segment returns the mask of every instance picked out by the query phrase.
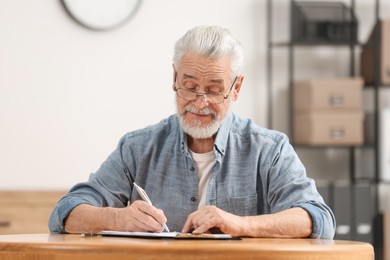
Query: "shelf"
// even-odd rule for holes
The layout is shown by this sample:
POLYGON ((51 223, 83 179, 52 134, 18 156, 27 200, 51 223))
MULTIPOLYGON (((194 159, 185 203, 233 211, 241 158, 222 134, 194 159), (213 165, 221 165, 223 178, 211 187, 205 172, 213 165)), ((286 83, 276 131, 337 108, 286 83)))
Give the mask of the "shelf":
POLYGON ((304 47, 311 46, 332 47, 338 46, 343 47, 350 47, 351 45, 356 46, 365 46, 368 44, 356 42, 345 43, 347 42, 304 42, 306 43, 300 42, 273 42, 269 44, 272 46, 270 47, 287 47, 291 46, 289 45, 298 47, 300 46, 304 47))
POLYGON ((364 85, 363 91, 365 89, 381 88, 389 88, 390 86, 390 84, 379 84, 377 85, 371 84, 367 85, 364 85))
MULTIPOLYGON (((350 51, 349 64, 349 77, 363 77, 356 69, 357 64, 356 59, 360 50, 371 49, 374 53, 374 64, 378 65, 379 53, 377 52, 378 40, 380 36, 378 33, 374 34, 375 38, 370 37, 370 39, 364 42, 357 40, 357 37, 345 37, 337 42, 337 39, 329 39, 317 38, 313 39, 305 38, 300 39, 296 38, 292 38, 294 27, 290 26, 290 34, 286 34, 285 39, 273 39, 272 26, 273 19, 272 18, 272 0, 267 0, 268 10, 268 54, 267 58, 269 71, 268 76, 268 85, 269 93, 272 93, 273 83, 272 67, 273 63, 273 52, 280 48, 286 48, 288 61, 288 74, 287 72, 288 92, 292 94, 295 71, 294 69, 296 56, 302 53, 295 53, 295 50, 307 49, 319 47, 322 48, 346 48, 350 51)), ((379 140, 375 138, 376 144, 365 144, 353 146, 337 145, 302 145, 294 144, 294 140, 291 140, 293 146, 298 149, 341 149, 350 150, 351 154, 351 161, 355 160, 353 151, 356 149, 374 149, 375 155, 379 155, 379 140)), ((370 83, 363 86, 363 91, 373 90, 374 116, 374 131, 378 131, 378 120, 377 116, 380 90, 390 87, 390 84, 384 84, 370 83)), ((293 113, 290 108, 288 117, 289 133, 290 136, 294 136, 293 127, 293 113)), ((379 161, 378 156, 374 156, 374 163, 375 180, 379 180, 379 161)), ((272 97, 270 94, 269 115, 269 124, 272 129, 273 123, 272 118, 273 114, 272 101, 272 97)), ((376 0, 374 4, 375 8, 375 25, 379 20, 379 1, 376 0)), ((294 16, 292 9, 295 0, 290 0, 290 25, 292 24, 294 16)), ((354 166, 350 165, 350 175, 353 181, 355 174, 355 170, 354 166)), ((355 7, 355 0, 351 0, 350 4, 353 11, 355 7)), ((289 107, 293 104, 292 95, 289 95, 289 107)))
POLYGON ((375 148, 375 145, 373 144, 352 145, 311 145, 297 144, 293 144, 292 142, 292 146, 295 148, 304 149, 345 149, 368 148, 375 148))
MULTIPOLYGON (((303 48, 314 50, 310 48, 334 48, 337 55, 340 50, 344 53, 344 49, 349 51, 349 70, 348 77, 356 77, 361 76, 361 72, 356 69, 358 65, 359 53, 361 51, 360 60, 361 63, 363 53, 368 51, 372 62, 366 62, 365 64, 372 64, 377 66, 372 66, 373 70, 371 81, 377 81, 381 78, 376 74, 380 59, 380 52, 378 48, 380 37, 378 33, 373 34, 367 42, 360 42, 357 37, 343 37, 344 42, 315 41, 310 42, 299 40, 303 38, 294 38, 293 31, 295 27, 292 26, 294 15, 292 8, 297 0, 290 0, 289 19, 290 24, 289 33, 280 39, 273 39, 273 0, 268 0, 267 5, 268 9, 267 16, 268 25, 267 30, 267 65, 268 71, 267 78, 269 94, 269 127, 273 128, 273 92, 274 78, 276 74, 273 70, 280 57, 275 55, 279 51, 288 58, 286 64, 288 70, 286 74, 288 105, 287 117, 289 130, 288 134, 290 137, 294 136, 294 116, 292 106, 294 105, 293 92, 297 71, 302 68, 295 66, 300 62, 306 62, 306 59, 297 59, 298 56, 307 54, 303 48)), ((379 194, 376 190, 378 184, 390 185, 390 180, 384 180, 380 179, 379 170, 380 169, 379 158, 380 153, 379 146, 381 142, 378 132, 379 118, 379 102, 380 90, 390 87, 390 84, 380 84, 374 83, 366 84, 362 89, 367 91, 371 90, 373 94, 366 97, 372 98, 374 111, 370 125, 370 130, 373 137, 371 142, 367 142, 360 145, 313 145, 295 144, 291 137, 291 144, 303 157, 314 153, 316 158, 322 159, 320 155, 315 153, 322 152, 343 153, 343 160, 348 166, 347 170, 349 174, 348 180, 351 184, 368 183, 372 184, 374 189, 372 195, 373 202, 372 207, 367 210, 372 211, 373 216, 377 215, 379 211, 379 194)), ((376 220, 372 219, 372 225, 376 228, 372 232, 372 242, 375 247, 380 246, 381 240, 381 231, 377 230, 377 225, 376 220)), ((375 24, 379 21, 379 0, 374 0, 375 24)), ((350 0, 350 6, 353 11, 355 10, 355 0, 350 0)), ((357 235, 356 230, 351 232, 351 237, 357 235)), ((353 196, 358 195, 362 195, 353 192, 353 196)), ((319 169, 319 173, 322 174, 322 169, 319 169)), ((316 2, 314 0, 305 2, 316 2)), ((332 155, 331 161, 335 158, 332 155)), ((320 40, 325 38, 315 38, 320 40)))

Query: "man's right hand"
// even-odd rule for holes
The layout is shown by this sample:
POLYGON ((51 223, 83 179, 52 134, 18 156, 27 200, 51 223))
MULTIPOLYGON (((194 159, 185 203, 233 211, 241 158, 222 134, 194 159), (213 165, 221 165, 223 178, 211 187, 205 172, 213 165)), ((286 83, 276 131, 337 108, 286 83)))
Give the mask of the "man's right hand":
POLYGON ((98 207, 85 204, 82 204, 74 208, 69 215, 65 222, 65 230, 70 233, 93 233, 102 230, 125 231, 162 232, 164 227, 161 225, 166 223, 167 219, 162 210, 155 207, 141 200, 137 200, 132 203, 126 208, 98 207))
POLYGON ((116 220, 118 224, 118 230, 133 231, 159 232, 163 232, 163 226, 161 225, 166 223, 167 219, 162 210, 155 207, 141 200, 137 200, 130 204, 127 208, 123 208, 119 209, 116 220))

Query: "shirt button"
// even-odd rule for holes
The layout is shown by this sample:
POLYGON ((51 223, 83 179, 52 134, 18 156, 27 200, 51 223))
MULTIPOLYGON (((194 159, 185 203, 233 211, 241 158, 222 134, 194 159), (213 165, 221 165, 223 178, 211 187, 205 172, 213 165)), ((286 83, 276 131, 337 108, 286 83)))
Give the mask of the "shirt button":
POLYGON ((194 171, 195 169, 195 167, 191 166, 190 169, 190 171, 194 171))
POLYGON ((197 200, 197 198, 195 197, 191 197, 191 201, 194 202, 198 201, 197 200))

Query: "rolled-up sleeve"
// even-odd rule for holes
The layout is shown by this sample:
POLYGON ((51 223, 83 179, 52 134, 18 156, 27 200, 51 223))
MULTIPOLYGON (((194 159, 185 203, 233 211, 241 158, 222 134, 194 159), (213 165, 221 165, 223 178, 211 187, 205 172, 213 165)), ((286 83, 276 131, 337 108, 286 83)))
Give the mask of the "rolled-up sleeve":
POLYGON ((333 239, 335 231, 336 220, 332 211, 328 205, 327 206, 316 188, 315 181, 307 176, 305 168, 298 157, 292 146, 290 145, 286 136, 282 135, 282 137, 271 154, 272 158, 272 164, 268 176, 268 200, 270 204, 272 213, 295 207, 300 207, 306 210, 312 218, 312 232, 310 238, 333 239))
POLYGON ((72 210, 76 207, 81 204, 88 204, 88 201, 82 199, 76 198, 72 199, 64 197, 64 198, 59 201, 53 210, 50 218, 48 223, 50 232, 53 233, 66 233, 64 225, 64 222, 72 210))
POLYGON ((86 204, 98 207, 125 207, 129 199, 129 195, 131 191, 130 182, 125 180, 129 178, 127 175, 128 173, 124 171, 124 167, 122 157, 122 148, 125 138, 124 136, 120 141, 117 148, 105 161, 96 172, 91 174, 87 182, 78 183, 63 197, 62 197, 53 210, 48 222, 49 229, 51 233, 66 233, 64 226, 65 220, 74 208, 81 204, 86 204))
POLYGON ((292 207, 300 207, 304 209, 308 212, 311 217, 312 221, 312 233, 310 237, 313 238, 329 239, 333 239, 335 232, 335 226, 336 224, 334 215, 330 209, 327 205, 318 203, 319 202, 312 202, 298 203, 292 207))

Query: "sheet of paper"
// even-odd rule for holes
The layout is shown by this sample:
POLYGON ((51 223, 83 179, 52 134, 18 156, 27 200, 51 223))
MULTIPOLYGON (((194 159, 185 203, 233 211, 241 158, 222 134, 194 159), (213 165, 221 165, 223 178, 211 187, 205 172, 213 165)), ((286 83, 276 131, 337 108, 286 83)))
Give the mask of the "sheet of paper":
POLYGON ((170 232, 153 233, 147 232, 132 232, 114 231, 110 231, 104 230, 106 231, 101 231, 98 233, 99 235, 114 236, 134 237, 153 238, 163 238, 184 239, 234 239, 231 235, 227 234, 194 234, 190 233, 170 232))

